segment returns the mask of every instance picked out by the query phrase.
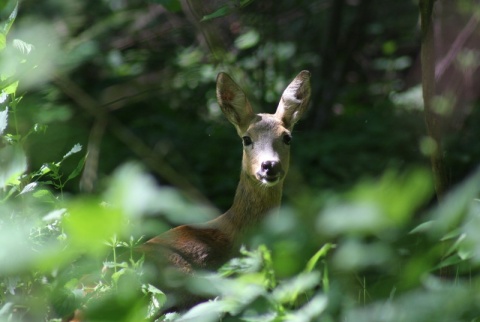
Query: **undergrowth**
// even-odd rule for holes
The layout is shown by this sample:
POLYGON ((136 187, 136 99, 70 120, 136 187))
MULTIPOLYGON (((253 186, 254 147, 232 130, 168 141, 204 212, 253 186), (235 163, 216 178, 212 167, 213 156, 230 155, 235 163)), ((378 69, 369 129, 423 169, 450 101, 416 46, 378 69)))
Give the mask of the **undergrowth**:
POLYGON ((18 73, 32 67, 27 63, 32 46, 20 40, 7 43, 7 36, 16 16, 16 7, 0 31, 0 55, 16 67, 0 75, 0 321, 59 321, 81 307, 88 321, 140 321, 145 320, 172 321, 414 321, 477 321, 480 317, 480 288, 478 271, 480 259, 480 204, 477 199, 480 188, 480 171, 476 171, 437 205, 431 206, 433 190, 429 171, 422 169, 412 169, 400 172, 389 170, 380 178, 360 182, 343 193, 308 191, 298 195, 302 202, 286 206, 266 221, 246 244, 238 258, 233 259, 217 272, 199 273, 182 281, 193 293, 211 298, 186 312, 160 314, 169 296, 153 285, 145 282, 146 271, 142 260, 133 258, 132 249, 153 233, 165 231, 170 223, 186 223, 205 220, 214 216, 209 208, 185 198, 181 191, 160 185, 138 164, 128 163, 119 168, 106 181, 104 191, 96 195, 69 195, 63 191, 65 184, 80 175, 87 155, 81 144, 74 145, 59 161, 48 160, 38 169, 31 169, 23 146, 30 136, 49 131, 41 123, 22 133, 16 121, 16 113, 22 106, 22 96, 18 94, 18 73), (63 162, 76 155, 78 162, 73 171, 65 172, 63 162), (16 50, 18 55, 5 55, 16 50))

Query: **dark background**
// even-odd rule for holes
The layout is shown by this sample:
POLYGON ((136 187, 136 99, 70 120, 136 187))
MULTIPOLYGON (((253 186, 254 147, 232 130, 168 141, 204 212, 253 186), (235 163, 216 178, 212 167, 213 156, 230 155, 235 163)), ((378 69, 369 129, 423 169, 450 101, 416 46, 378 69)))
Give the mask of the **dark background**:
MULTIPOLYGON (((273 112, 284 88, 300 70, 311 70, 312 96, 309 113, 294 131, 291 172, 285 188, 287 198, 291 198, 304 187, 315 190, 344 190, 362 178, 377 177, 389 168, 404 169, 419 166, 429 167, 428 151, 421 148, 426 136, 420 89, 420 39, 417 1, 370 0, 308 1, 274 0, 245 2, 154 0, 68 1, 52 0, 40 1, 21 1, 19 14, 12 37, 25 26, 47 25, 52 35, 48 42, 57 46, 59 52, 39 57, 42 63, 49 61, 53 66, 43 79, 32 86, 25 86, 23 107, 18 113, 20 127, 27 129, 37 122, 49 125, 45 133, 32 135, 27 142, 30 169, 38 169, 42 163, 60 159, 77 142, 88 148, 89 156, 83 178, 68 183, 67 190, 76 193, 81 188, 87 192, 101 190, 102 179, 127 160, 141 160, 162 184, 175 185, 185 190, 197 190, 222 210, 228 208, 236 186, 240 166, 241 143, 232 126, 224 119, 215 100, 215 76, 220 71, 229 72, 246 91, 257 112, 273 112), (225 16, 201 22, 202 17, 221 8, 225 9, 225 16)), ((464 177, 478 163, 480 148, 478 144, 478 89, 478 66, 471 62, 462 63, 459 57, 446 65, 445 73, 438 79, 438 95, 447 102, 444 131, 446 142, 445 156, 452 185, 464 177)), ((470 19, 473 1, 437 2, 435 14, 438 66, 442 62, 470 19)), ((459 50, 477 50, 479 35, 478 28, 468 35, 459 50)), ((63 170, 68 174, 78 163, 79 155, 64 161, 63 170)), ((23 35, 24 39, 41 48, 45 41, 23 35)))

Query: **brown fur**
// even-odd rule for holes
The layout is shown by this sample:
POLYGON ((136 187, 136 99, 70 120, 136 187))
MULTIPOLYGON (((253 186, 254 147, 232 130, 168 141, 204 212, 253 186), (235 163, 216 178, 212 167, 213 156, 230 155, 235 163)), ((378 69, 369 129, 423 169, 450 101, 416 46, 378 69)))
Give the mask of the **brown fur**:
MULTIPOLYGON (((196 270, 215 270, 231 258, 237 252, 246 232, 262 220, 264 216, 280 206, 284 179, 288 171, 289 157, 289 146, 284 141, 284 135, 290 136, 293 127, 307 107, 310 94, 309 72, 303 70, 292 82, 284 92, 275 114, 254 114, 245 94, 227 74, 220 73, 217 79, 217 98, 224 115, 235 127, 240 137, 249 136, 253 143, 244 146, 240 179, 231 208, 227 212, 215 219, 200 225, 185 225, 174 228, 148 241, 136 250, 144 255, 146 264, 152 264, 158 272, 173 266, 179 272, 190 274, 196 270), (267 180, 262 166, 263 162, 273 162, 277 164, 273 181, 267 180)), ((170 290, 176 300, 175 309, 184 309, 198 302, 200 298, 191 296, 185 289, 170 290)))
POLYGON ((138 249, 146 255, 146 261, 156 262, 159 268, 164 267, 166 261, 184 273, 191 273, 197 269, 210 270, 217 269, 234 255, 248 230, 262 220, 264 216, 280 206, 284 179, 288 170, 289 158, 289 148, 283 141, 283 135, 289 135, 294 125, 305 111, 310 95, 309 72, 303 71, 292 81, 283 94, 275 114, 254 114, 246 95, 228 75, 221 73, 217 78, 217 98, 224 114, 235 127, 240 137, 247 135, 253 139, 252 147, 244 147, 240 179, 231 208, 218 218, 200 225, 185 225, 174 228, 163 234, 148 241, 138 249), (268 156, 267 160, 274 160, 280 162, 279 178, 277 182, 269 185, 262 181, 259 172, 266 157, 264 154, 268 156))

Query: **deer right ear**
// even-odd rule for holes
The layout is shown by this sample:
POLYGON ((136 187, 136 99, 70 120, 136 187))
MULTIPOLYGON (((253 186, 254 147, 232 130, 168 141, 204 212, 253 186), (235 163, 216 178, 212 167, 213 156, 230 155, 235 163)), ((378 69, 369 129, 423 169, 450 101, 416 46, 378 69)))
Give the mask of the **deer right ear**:
POLYGON ((222 111, 226 117, 238 130, 245 127, 250 121, 254 115, 252 108, 242 89, 236 84, 228 74, 224 73, 219 73, 217 77, 217 82, 216 93, 218 102, 222 111))
POLYGON ((284 91, 275 115, 283 121, 286 127, 292 129, 294 125, 302 116, 308 106, 311 91, 310 86, 310 72, 305 70, 300 72, 284 91))

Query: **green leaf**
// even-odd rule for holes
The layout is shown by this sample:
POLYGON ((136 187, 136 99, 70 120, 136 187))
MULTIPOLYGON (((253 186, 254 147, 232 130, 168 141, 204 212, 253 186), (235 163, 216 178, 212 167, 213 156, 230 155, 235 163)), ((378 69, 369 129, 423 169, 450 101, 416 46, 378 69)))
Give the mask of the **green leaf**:
POLYGON ((126 272, 126 270, 124 269, 120 269, 120 270, 112 274, 111 278, 114 283, 117 284, 118 284, 118 282, 121 276, 125 274, 126 272))
POLYGON ((34 49, 34 45, 28 43, 19 39, 14 39, 13 42, 13 46, 24 54, 28 54, 34 49))
POLYGON ((8 108, 4 111, 0 112, 0 135, 3 135, 4 132, 7 127, 8 123, 8 108))
MULTIPOLYGON (((53 203, 56 201, 56 197, 49 190, 45 189, 39 189, 41 190, 34 191, 32 195, 33 195, 33 197, 42 201, 42 202, 46 202, 53 203)), ((48 182, 44 182, 44 184, 54 184, 50 182, 48 182)))
POLYGON ((72 179, 73 179, 79 175, 82 171, 84 167, 86 161, 87 155, 83 156, 85 157, 82 157, 77 165, 77 166, 70 174, 65 182, 65 183, 72 179))
POLYGON ((6 46, 6 36, 2 33, 0 33, 0 51, 4 49, 6 46))
POLYGON ((0 188, 2 188, 9 184, 18 184, 18 178, 21 174, 27 170, 27 166, 26 157, 24 152, 21 147, 17 146, 6 146, 0 150, 0 188))
POLYGON ((115 208, 101 205, 99 201, 94 199, 79 199, 70 203, 68 209, 69 215, 65 217, 62 223, 69 240, 74 249, 89 252, 93 254, 100 254, 108 250, 103 242, 115 235, 121 235, 124 227, 124 218, 119 210, 115 208))
POLYGON ((321 314, 327 309, 328 303, 328 298, 323 294, 318 294, 312 298, 309 302, 302 307, 293 312, 290 316, 289 314, 287 321, 317 321, 315 318, 321 314))
POLYGON ((320 281, 320 276, 319 272, 314 272, 308 273, 299 274, 289 281, 284 282, 275 289, 272 294, 276 301, 280 303, 285 303, 294 304, 297 299, 299 294, 312 289, 318 285, 320 281))
POLYGON ((229 5, 224 5, 212 13, 204 16, 203 17, 201 20, 201 22, 202 22, 225 16, 231 13, 232 11, 229 5))
POLYGON ((163 292, 154 286, 150 284, 142 285, 142 290, 145 294, 150 295, 150 301, 148 306, 148 310, 147 317, 149 318, 153 318, 158 315, 159 310, 163 307, 166 302, 167 298, 164 292, 163 292))
POLYGON ((195 306, 185 313, 181 318, 175 321, 188 321, 209 322, 220 321, 222 314, 225 310, 226 304, 221 300, 216 301, 212 301, 201 303, 195 306))
POLYGON ((235 46, 239 49, 246 49, 251 48, 258 44, 260 37, 259 33, 255 30, 251 30, 239 36, 235 41, 235 46))
POLYGON ((38 184, 37 182, 33 182, 28 184, 22 189, 22 191, 18 194, 20 195, 28 193, 34 191, 38 184))
POLYGON ((9 75, 0 74, 0 89, 4 89, 16 82, 18 82, 12 78, 14 77, 10 77, 9 75))
POLYGON ((306 266, 304 271, 307 273, 311 272, 315 267, 318 261, 322 258, 326 256, 330 249, 332 249, 336 247, 336 245, 331 243, 326 243, 328 244, 323 245, 320 250, 317 251, 308 262, 306 266))
POLYGON ((425 222, 420 224, 414 228, 409 232, 409 234, 424 233, 429 231, 435 225, 434 221, 427 221, 425 222))
POLYGON ((106 193, 106 201, 121 208, 128 217, 135 217, 142 214, 161 214, 166 216, 173 223, 196 223, 206 221, 214 218, 212 210, 199 204, 186 200, 177 190, 166 187, 159 187, 152 176, 144 172, 138 164, 130 163, 122 166, 116 170, 112 179, 112 183, 106 193), (190 215, 195 212, 195 216, 190 215))
POLYGON ((5 87, 4 87, 2 91, 7 94, 15 94, 16 91, 19 83, 18 81, 15 81, 9 84, 5 87))
POLYGON ((457 227, 460 222, 464 220, 473 201, 480 191, 480 167, 474 173, 461 184, 451 190, 439 204, 430 211, 429 215, 429 219, 433 221, 432 227, 428 231, 432 239, 440 239, 457 227))
POLYGON ((76 144, 75 144, 69 152, 63 156, 63 159, 65 159, 72 155, 81 151, 82 149, 82 145, 78 143, 76 144))
POLYGON ((3 34, 6 35, 7 35, 12 25, 16 18, 18 11, 18 2, 17 2, 5 25, 3 27, 3 34))

